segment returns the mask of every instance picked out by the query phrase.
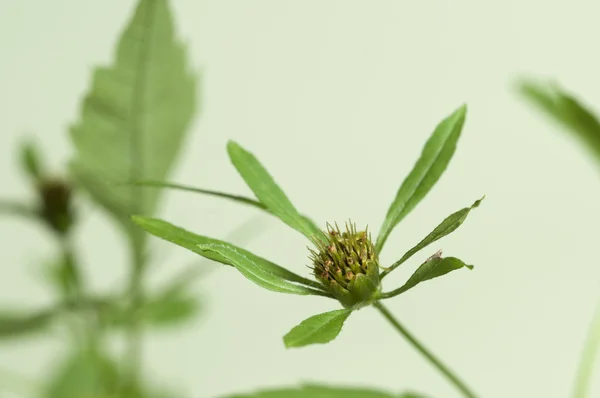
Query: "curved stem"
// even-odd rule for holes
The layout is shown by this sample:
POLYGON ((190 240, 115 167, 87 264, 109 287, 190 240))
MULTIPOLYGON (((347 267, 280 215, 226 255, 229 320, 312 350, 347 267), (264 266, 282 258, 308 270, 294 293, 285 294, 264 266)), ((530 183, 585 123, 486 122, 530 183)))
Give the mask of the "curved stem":
POLYGON ((403 336, 435 367, 459 390, 462 392, 465 397, 472 398, 476 397, 475 393, 467 387, 465 383, 458 378, 451 370, 438 359, 426 348, 397 320, 393 316, 381 302, 375 302, 374 305, 382 314, 395 328, 403 336))
POLYGON ((588 335, 587 340, 585 344, 580 362, 575 385, 574 398, 586 398, 588 395, 588 390, 590 385, 593 367, 597 355, 600 350, 600 303, 599 301, 588 335))

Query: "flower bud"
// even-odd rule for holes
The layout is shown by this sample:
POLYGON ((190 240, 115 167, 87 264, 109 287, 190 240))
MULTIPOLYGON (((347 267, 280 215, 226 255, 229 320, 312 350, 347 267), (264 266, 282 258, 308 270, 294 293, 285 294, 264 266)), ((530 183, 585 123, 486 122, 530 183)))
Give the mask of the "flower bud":
POLYGON ((341 232, 337 225, 333 226, 327 223, 327 229, 324 233, 327 241, 315 240, 316 250, 310 249, 314 275, 327 289, 331 293, 346 307, 362 306, 372 302, 380 291, 379 266, 374 246, 367 231, 356 231, 355 225, 347 222, 345 231, 341 232))
POLYGON ((46 179, 41 181, 38 187, 38 192, 40 199, 40 215, 45 222, 54 230, 61 234, 65 234, 69 229, 72 224, 73 218, 71 204, 71 188, 68 183, 62 180, 50 179, 46 179))

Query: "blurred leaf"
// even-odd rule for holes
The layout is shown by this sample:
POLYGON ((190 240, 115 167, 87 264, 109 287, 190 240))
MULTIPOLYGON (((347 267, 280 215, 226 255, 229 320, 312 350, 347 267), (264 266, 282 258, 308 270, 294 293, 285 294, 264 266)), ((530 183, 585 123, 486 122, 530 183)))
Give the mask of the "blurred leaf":
POLYGON ((201 310, 201 306, 198 299, 183 291, 171 291, 162 294, 149 300, 142 309, 142 319, 148 323, 155 326, 172 326, 189 320, 198 314, 201 310))
POLYGON ((42 164, 38 149, 33 142, 27 141, 22 144, 20 156, 21 167, 26 174, 35 181, 42 179, 42 164))
POLYGON ((52 320, 55 312, 49 311, 45 311, 34 313, 19 313, 15 311, 0 310, 0 340, 19 338, 46 331, 52 320))
POLYGON ((57 368, 49 383, 42 394, 42 398, 76 398, 115 397, 119 384, 119 373, 116 364, 109 359, 104 357, 97 353, 89 352, 77 352, 67 357, 61 364, 52 366, 53 369, 57 368))
POLYGON ((310 317, 303 321, 284 336, 284 343, 287 348, 300 347, 313 344, 322 344, 327 343, 335 338, 341 331, 343 324, 353 311, 349 309, 341 309, 320 314, 310 317))
POLYGON ((379 254, 383 246, 393 229, 401 220, 415 208, 437 182, 445 170, 453 155, 465 121, 467 109, 464 104, 452 114, 438 124, 433 133, 425 145, 420 157, 409 174, 403 182, 397 193, 396 197, 390 207, 379 233, 376 244, 376 250, 379 254))
POLYGON ((465 264, 462 260, 454 257, 448 257, 442 258, 438 256, 427 261, 421 265, 403 286, 388 293, 383 293, 382 298, 388 298, 393 297, 402 293, 425 281, 444 275, 452 271, 465 267, 472 270, 474 266, 465 264))
POLYGON ((557 84, 541 83, 525 80, 519 86, 521 94, 535 106, 571 132, 581 141, 598 157, 600 157, 600 123, 597 117, 583 104, 578 101, 575 97, 563 90, 557 84))
POLYGON ((27 218, 38 221, 42 220, 41 219, 39 214, 35 208, 29 205, 19 202, 21 201, 0 199, 0 214, 4 214, 21 216, 27 218))
POLYGON ((265 288, 269 286, 274 289, 283 289, 296 294, 315 294, 328 296, 328 294, 322 291, 317 282, 302 277, 280 266, 243 249, 226 242, 198 235, 162 220, 138 216, 133 216, 132 220, 139 226, 151 234, 192 251, 208 259, 235 267, 247 277, 259 285, 263 283, 265 288), (211 245, 212 250, 207 250, 207 245, 211 245), (293 284, 288 282, 294 282, 299 284, 293 284), (314 289, 307 288, 312 286, 314 289))
POLYGON ((195 109, 195 78, 188 68, 184 46, 175 38, 172 16, 166 0, 141 0, 132 19, 119 40, 114 63, 111 67, 100 67, 95 70, 91 87, 83 102, 79 120, 72 126, 71 135, 77 152, 72 163, 72 169, 82 187, 90 194, 92 198, 125 225, 129 225, 127 215, 131 213, 151 214, 155 212, 160 191, 149 192, 143 196, 139 187, 124 187, 118 183, 129 180, 152 179, 163 180, 170 171, 179 152, 195 109))
POLYGON ((285 194, 276 183, 273 178, 252 153, 247 151, 234 141, 229 141, 227 147, 230 159, 233 164, 248 186, 254 193, 261 203, 272 213, 279 218, 286 224, 308 237, 323 237, 322 232, 310 220, 299 213, 285 194))
POLYGON ((416 253, 426 247, 430 244, 440 239, 456 230, 464 222, 471 210, 478 207, 483 198, 476 201, 469 207, 464 208, 456 212, 449 216, 443 221, 436 228, 414 247, 407 252, 403 257, 391 266, 384 272, 383 272, 381 277, 383 277, 392 271, 416 253))
POLYGON ((398 394, 392 394, 365 388, 338 387, 308 384, 303 386, 286 388, 265 390, 260 392, 245 394, 230 395, 224 398, 426 398, 423 396, 412 393, 398 394))

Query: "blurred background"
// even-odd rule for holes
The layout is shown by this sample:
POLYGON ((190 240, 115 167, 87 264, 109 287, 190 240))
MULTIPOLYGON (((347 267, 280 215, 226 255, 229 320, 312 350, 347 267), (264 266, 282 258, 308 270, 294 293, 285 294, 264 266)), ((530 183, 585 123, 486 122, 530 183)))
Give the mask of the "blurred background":
MULTIPOLYGON (((515 79, 526 76, 556 79, 600 110, 600 59, 596 53, 600 4, 591 1, 549 2, 524 0, 495 3, 471 0, 406 2, 386 1, 172 0, 178 35, 186 42, 191 67, 202 75, 195 116, 171 181, 247 195, 251 193, 230 164, 224 147, 230 138, 256 153, 297 207, 321 224, 349 219, 377 230, 402 180, 411 168, 436 124, 465 101, 470 108, 457 152, 440 182, 391 235, 381 259, 386 264, 396 260, 449 214, 485 195, 486 199, 458 232, 437 243, 420 261, 439 249, 475 265, 473 272, 462 271, 424 285, 389 302, 388 307, 443 360, 448 363, 484 397, 565 397, 571 393, 577 366, 600 291, 600 270, 596 254, 600 213, 600 179, 597 166, 585 149, 525 103, 515 92, 515 79)), ((350 318, 339 337, 329 345, 286 350, 280 338, 293 326, 313 314, 334 309, 330 301, 267 293, 230 269, 211 263, 201 265, 209 270, 193 288, 203 307, 198 316, 176 328, 145 333, 142 373, 186 397, 210 397, 312 381, 375 387, 390 391, 415 390, 437 397, 458 397, 453 388, 369 307, 350 318)), ((54 173, 63 174, 74 151, 67 130, 78 118, 80 101, 89 87, 91 67, 112 63, 114 45, 137 4, 132 0, 78 1, 0 0, 0 77, 0 197, 30 199, 31 187, 19 171, 16 151, 24 137, 34 137, 54 173)), ((305 239, 273 218, 235 204, 188 193, 167 192, 159 216, 198 233, 223 238, 249 219, 258 231, 244 246, 299 273, 306 273, 307 254, 305 239)), ((12 216, 0 218, 0 302, 4 308, 36 308, 51 303, 51 292, 40 280, 41 262, 56 253, 47 232, 12 216)), ((101 293, 128 276, 128 250, 105 213, 83 202, 76 241, 90 289, 101 293)), ((0 376, 8 397, 14 383, 30 385, 45 377, 69 347, 59 333, 0 343, 0 376)), ((153 238, 150 245, 161 252, 159 264, 149 274, 149 285, 157 284, 184 269, 196 255, 153 238)), ((386 281, 388 288, 401 284, 420 263, 414 259, 386 281)), ((590 396, 600 396, 600 369, 590 396)))

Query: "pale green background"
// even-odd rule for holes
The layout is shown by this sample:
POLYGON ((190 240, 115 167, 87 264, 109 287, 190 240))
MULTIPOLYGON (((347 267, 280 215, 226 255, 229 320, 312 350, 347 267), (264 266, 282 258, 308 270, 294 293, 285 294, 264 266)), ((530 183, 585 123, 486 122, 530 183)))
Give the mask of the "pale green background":
MULTIPOLYGON (((580 146, 531 110, 514 93, 511 85, 521 73, 555 77, 593 104, 600 105, 598 2, 517 0, 497 2, 476 0, 388 1, 180 0, 173 2, 181 34, 187 40, 194 65, 204 71, 202 114, 194 122, 187 146, 173 180, 245 194, 250 193, 225 156, 225 142, 231 138, 252 150, 270 169, 297 206, 320 222, 352 220, 377 230, 399 185, 436 123, 465 101, 470 105, 467 121, 456 155, 440 183, 392 235, 381 258, 386 263, 396 259, 450 213, 486 194, 488 198, 457 233, 428 249, 386 282, 387 289, 401 283, 420 261, 440 248, 477 266, 473 272, 462 271, 424 285, 388 303, 392 311, 484 397, 568 397, 582 345, 600 289, 597 248, 600 217, 600 176, 593 161, 580 146)), ((147 374, 195 398, 310 381, 376 386, 394 391, 410 388, 442 398, 457 397, 453 389, 370 308, 351 316, 339 338, 330 344, 286 351, 280 337, 306 316, 335 308, 333 301, 278 294, 260 289, 230 269, 207 265, 215 270, 196 289, 206 298, 206 315, 178 331, 153 333, 145 343, 147 374)), ((88 85, 91 66, 111 62, 114 40, 133 9, 133 0, 0 0, 0 150, 0 196, 26 198, 30 191, 16 167, 14 149, 26 131, 35 135, 59 172, 72 151, 65 131, 78 112, 78 101, 88 85)), ((49 304, 50 291, 31 275, 54 250, 46 234, 18 219, 0 221, 0 299, 3 306, 49 304)), ((126 273, 124 247, 101 211, 87 215, 79 236, 88 273, 96 289, 107 288, 126 273)), ((198 232, 223 237, 240 222, 259 213, 237 205, 177 192, 166 200, 163 217, 198 232)), ((299 272, 308 272, 304 238, 266 215, 259 218, 267 230, 246 246, 299 272)), ((55 364, 65 339, 59 336, 15 345, 0 343, 0 365, 30 376, 41 375, 55 364)), ((166 258, 154 280, 178 270, 196 257, 184 250, 156 241, 166 258)), ((600 396, 600 369, 591 396, 600 396)))

